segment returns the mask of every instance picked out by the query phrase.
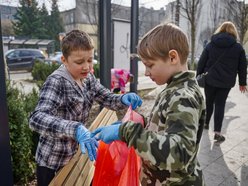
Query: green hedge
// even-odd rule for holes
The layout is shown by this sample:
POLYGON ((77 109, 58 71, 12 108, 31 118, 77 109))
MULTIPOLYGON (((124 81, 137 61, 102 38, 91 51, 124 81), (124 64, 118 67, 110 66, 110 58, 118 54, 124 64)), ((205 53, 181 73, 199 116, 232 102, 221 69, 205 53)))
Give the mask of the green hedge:
POLYGON ((93 67, 94 69, 94 74, 96 78, 99 78, 100 76, 100 65, 98 62, 96 65, 95 63, 93 67))
POLYGON ((53 63, 51 64, 47 64, 44 62, 36 62, 34 65, 31 73, 34 81, 36 81, 37 84, 39 88, 42 86, 48 76, 61 65, 53 63))
MULTIPOLYGON (((6 89, 7 98, 10 133, 11 156, 13 173, 14 181, 15 185, 27 185, 30 180, 34 179, 35 175, 35 152, 37 147, 38 139, 38 134, 30 130, 28 122, 29 115, 35 108, 37 104, 38 100, 38 90, 33 89, 31 93, 27 94, 23 94, 14 84, 7 81, 6 84, 7 91, 6 89)), ((49 65, 41 62, 36 62, 33 68, 32 75, 34 80, 38 86, 41 86, 49 75, 56 69, 60 66, 56 64, 49 65)))
POLYGON ((34 161, 34 157, 32 153, 33 144, 32 139, 33 134, 28 125, 28 113, 26 110, 25 96, 19 90, 13 86, 7 81, 7 92, 6 90, 7 96, 8 114, 10 131, 10 135, 11 155, 14 182, 22 185, 30 180, 34 175, 35 164, 34 161))

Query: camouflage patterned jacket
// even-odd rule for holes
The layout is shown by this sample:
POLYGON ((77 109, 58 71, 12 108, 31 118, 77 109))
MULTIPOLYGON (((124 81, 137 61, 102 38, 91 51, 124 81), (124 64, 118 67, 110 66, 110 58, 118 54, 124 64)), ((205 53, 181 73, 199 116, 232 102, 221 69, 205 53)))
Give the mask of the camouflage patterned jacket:
POLYGON ((147 123, 146 129, 142 128, 141 124, 135 124, 131 122, 124 123, 120 128, 119 135, 122 140, 126 142, 129 146, 133 146, 143 161, 141 177, 141 185, 168 185, 172 186, 176 185, 191 186, 200 186, 204 185, 203 176, 196 157, 199 148, 199 144, 203 129, 203 125, 205 121, 205 106, 204 99, 195 79, 195 73, 188 71, 190 72, 182 72, 175 75, 167 86, 158 96, 147 123))

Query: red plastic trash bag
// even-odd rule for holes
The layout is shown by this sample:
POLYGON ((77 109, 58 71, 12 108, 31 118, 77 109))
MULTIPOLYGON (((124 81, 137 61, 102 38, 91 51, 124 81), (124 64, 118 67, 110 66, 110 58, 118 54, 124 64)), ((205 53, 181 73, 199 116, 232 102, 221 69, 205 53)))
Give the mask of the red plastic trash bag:
MULTIPOLYGON (((139 156, 137 156, 135 151, 133 147, 128 148, 125 142, 119 141, 115 141, 109 144, 105 144, 104 142, 100 141, 99 145, 97 158, 95 166, 95 170, 93 180, 93 186, 140 186, 139 182, 140 168, 141 164, 139 156)), ((130 106, 127 112, 122 121, 122 122, 133 120, 131 121, 142 123, 140 124, 144 125, 144 121, 142 116, 134 111, 133 112, 130 106)))

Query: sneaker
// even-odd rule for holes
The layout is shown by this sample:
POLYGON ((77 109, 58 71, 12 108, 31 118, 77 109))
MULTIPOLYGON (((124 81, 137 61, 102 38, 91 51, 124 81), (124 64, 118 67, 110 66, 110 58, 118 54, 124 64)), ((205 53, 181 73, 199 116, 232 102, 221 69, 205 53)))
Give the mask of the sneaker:
POLYGON ((207 131, 209 128, 209 124, 205 124, 204 127, 207 131))
POLYGON ((219 134, 215 134, 214 136, 214 140, 218 141, 216 142, 221 142, 225 141, 225 137, 219 134))

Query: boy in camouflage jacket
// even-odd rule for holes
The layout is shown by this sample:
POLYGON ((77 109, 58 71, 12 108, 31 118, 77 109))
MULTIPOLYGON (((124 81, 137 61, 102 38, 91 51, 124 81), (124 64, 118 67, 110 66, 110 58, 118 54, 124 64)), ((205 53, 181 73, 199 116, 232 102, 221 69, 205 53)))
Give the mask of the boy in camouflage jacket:
POLYGON ((96 129, 91 135, 97 135, 97 138, 107 143, 117 140, 121 140, 127 143, 128 146, 133 146, 142 159, 141 185, 167 185, 200 186, 204 185, 203 176, 197 158, 197 153, 199 149, 199 144, 202 134, 205 117, 205 108, 204 99, 195 79, 195 74, 187 69, 187 57, 189 53, 189 48, 186 35, 176 26, 172 24, 162 24, 149 31, 142 39, 138 46, 138 53, 146 68, 145 75, 150 77, 156 84, 160 85, 167 84, 167 86, 158 96, 145 128, 140 124, 136 124, 132 122, 121 123, 96 129))

